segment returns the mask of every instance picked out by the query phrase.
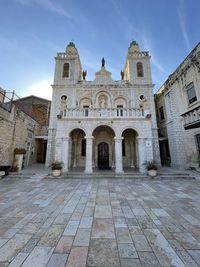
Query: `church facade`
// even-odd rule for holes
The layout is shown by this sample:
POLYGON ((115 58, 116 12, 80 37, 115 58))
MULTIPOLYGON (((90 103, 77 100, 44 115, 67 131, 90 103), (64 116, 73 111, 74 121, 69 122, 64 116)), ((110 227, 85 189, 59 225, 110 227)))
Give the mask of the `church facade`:
POLYGON ((48 139, 46 165, 48 165, 55 160, 64 162, 64 171, 67 172, 72 168, 84 168, 85 173, 91 173, 96 169, 114 169, 116 173, 122 173, 128 168, 137 169, 141 172, 145 172, 145 162, 154 160, 160 165, 160 159, 156 118, 155 111, 149 52, 144 51, 140 51, 139 45, 133 40, 128 50, 124 68, 121 72, 121 80, 116 81, 112 80, 111 74, 106 68, 106 63, 104 57, 102 60, 100 70, 96 72, 94 81, 86 81, 87 72, 82 69, 78 50, 72 42, 67 46, 65 52, 61 53, 57 53, 56 60, 54 82, 52 86, 53 90, 48 139))

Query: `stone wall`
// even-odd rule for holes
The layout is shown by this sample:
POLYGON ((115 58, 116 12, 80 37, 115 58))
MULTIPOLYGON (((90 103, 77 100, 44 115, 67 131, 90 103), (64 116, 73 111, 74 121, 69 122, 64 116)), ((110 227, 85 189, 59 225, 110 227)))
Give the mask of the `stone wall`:
POLYGON ((44 130, 38 123, 16 107, 16 106, 12 105, 11 113, 8 111, 1 107, 0 108, 0 165, 13 165, 14 155, 14 148, 22 148, 26 149, 29 148, 29 155, 27 150, 26 156, 24 161, 25 165, 35 161, 36 141, 35 143, 34 136, 37 135, 41 135, 44 130), (29 157, 29 162, 27 161, 29 157))

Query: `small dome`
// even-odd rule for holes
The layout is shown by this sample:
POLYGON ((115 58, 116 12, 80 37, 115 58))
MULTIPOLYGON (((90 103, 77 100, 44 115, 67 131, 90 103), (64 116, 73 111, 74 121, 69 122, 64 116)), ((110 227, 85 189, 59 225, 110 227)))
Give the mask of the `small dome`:
POLYGON ((136 41, 132 41, 130 44, 129 48, 128 49, 130 52, 139 51, 139 46, 137 42, 136 41))
POLYGON ((68 47, 72 47, 70 46, 75 47, 75 44, 72 42, 71 42, 66 46, 68 47))
POLYGON ((133 46, 138 46, 138 43, 136 41, 132 41, 130 44, 129 48, 131 48, 133 46))
POLYGON ((77 54, 78 52, 74 43, 72 42, 71 42, 67 45, 66 49, 66 53, 69 54, 77 54))

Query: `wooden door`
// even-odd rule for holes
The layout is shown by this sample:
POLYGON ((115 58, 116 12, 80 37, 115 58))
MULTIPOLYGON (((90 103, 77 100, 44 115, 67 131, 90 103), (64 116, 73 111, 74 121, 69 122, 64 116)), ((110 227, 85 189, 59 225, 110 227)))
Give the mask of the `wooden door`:
POLYGON ((101 169, 110 169, 109 166, 109 145, 107 143, 103 142, 99 144, 98 145, 98 168, 101 169))

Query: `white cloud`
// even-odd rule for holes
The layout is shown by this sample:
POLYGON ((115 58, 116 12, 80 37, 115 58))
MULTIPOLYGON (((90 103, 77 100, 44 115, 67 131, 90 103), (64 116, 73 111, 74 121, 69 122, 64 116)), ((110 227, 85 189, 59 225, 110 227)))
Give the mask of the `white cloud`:
POLYGON ((38 5, 45 9, 49 10, 54 13, 59 14, 57 15, 68 17, 66 18, 71 18, 70 14, 68 14, 64 8, 55 1, 51 0, 15 0, 18 2, 23 5, 37 4, 38 5))
POLYGON ((178 11, 177 9, 178 13, 179 21, 181 29, 181 30, 188 52, 190 52, 191 48, 191 47, 187 31, 186 26, 186 16, 185 5, 185 1, 183 0, 179 0, 178 11))
POLYGON ((49 80, 41 80, 43 81, 39 81, 32 85, 24 92, 26 94, 22 96, 24 97, 25 96, 34 95, 43 98, 51 100, 52 98, 52 94, 51 81, 49 80))

